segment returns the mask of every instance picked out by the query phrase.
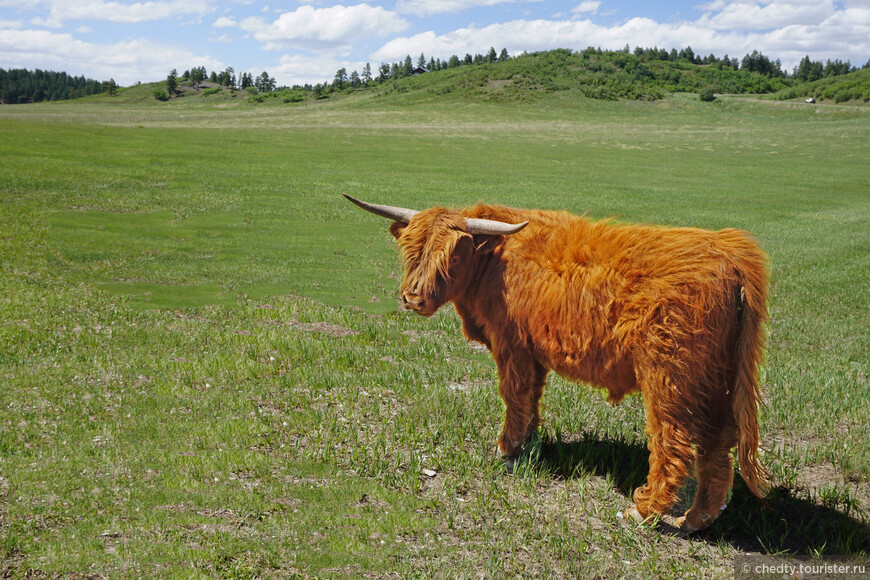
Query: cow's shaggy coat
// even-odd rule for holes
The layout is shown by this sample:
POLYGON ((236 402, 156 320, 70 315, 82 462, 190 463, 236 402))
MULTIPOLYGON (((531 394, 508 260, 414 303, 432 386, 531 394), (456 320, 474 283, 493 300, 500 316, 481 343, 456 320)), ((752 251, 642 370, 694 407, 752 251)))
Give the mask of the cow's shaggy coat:
POLYGON ((633 225, 591 220, 562 212, 522 210, 481 204, 464 210, 433 208, 416 213, 408 223, 396 222, 389 229, 401 245, 405 269, 401 292, 407 307, 429 316, 449 300, 462 319, 465 336, 489 347, 497 365, 506 414, 498 446, 505 457, 516 455, 540 423, 539 405, 548 371, 553 370, 572 381, 582 381, 607 390, 610 403, 619 403, 625 395, 639 390, 645 403, 650 467, 646 484, 634 491, 635 518, 667 512, 694 462, 699 484, 694 503, 679 522, 687 531, 707 527, 718 515, 733 481, 731 449, 737 446, 740 471, 750 490, 760 497, 766 493, 766 477, 758 457, 759 367, 764 349, 768 285, 765 254, 746 233, 732 229, 718 231, 633 225), (526 228, 509 236, 471 235, 465 230, 468 216, 510 223, 529 222, 526 228))

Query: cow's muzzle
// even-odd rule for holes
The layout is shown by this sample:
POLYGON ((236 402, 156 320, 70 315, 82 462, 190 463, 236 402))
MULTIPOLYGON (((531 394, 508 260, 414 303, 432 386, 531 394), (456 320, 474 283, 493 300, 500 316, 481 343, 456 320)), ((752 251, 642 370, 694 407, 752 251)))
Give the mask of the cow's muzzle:
POLYGON ((404 292, 406 293, 402 293, 402 301, 405 309, 410 310, 420 315, 428 317, 435 313, 431 308, 431 303, 426 301, 425 298, 415 294, 404 292))

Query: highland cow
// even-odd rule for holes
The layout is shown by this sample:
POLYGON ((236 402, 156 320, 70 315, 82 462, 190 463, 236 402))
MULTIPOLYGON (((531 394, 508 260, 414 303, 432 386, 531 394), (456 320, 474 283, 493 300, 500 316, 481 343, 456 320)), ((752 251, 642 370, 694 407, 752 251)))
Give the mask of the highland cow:
POLYGON ((523 210, 483 204, 459 210, 436 207, 421 211, 367 203, 345 196, 362 208, 395 221, 389 229, 400 245, 405 269, 400 293, 405 307, 427 317, 450 301, 461 318, 465 336, 488 347, 498 367, 499 391, 507 410, 498 447, 504 459, 516 456, 540 424, 539 405, 548 371, 607 390, 609 403, 617 404, 628 394, 640 391, 646 408, 646 432, 650 454, 648 481, 633 492, 634 505, 625 511, 638 521, 667 512, 694 463, 699 485, 692 505, 677 522, 684 531, 704 529, 718 517, 734 479, 731 451, 736 446, 741 475, 754 495, 765 496, 767 476, 759 460, 759 374, 765 339, 768 284, 765 254, 746 233, 733 229, 713 231, 595 221, 565 212, 523 210))

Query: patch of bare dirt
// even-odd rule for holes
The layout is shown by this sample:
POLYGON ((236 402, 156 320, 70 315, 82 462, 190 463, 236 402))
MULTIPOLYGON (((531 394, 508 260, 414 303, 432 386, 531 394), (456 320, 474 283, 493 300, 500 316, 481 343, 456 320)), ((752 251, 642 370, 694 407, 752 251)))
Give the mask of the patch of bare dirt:
POLYGON ((798 474, 796 481, 796 486, 807 490, 816 495, 820 495, 820 490, 837 488, 848 491, 850 496, 856 501, 861 511, 866 514, 870 514, 870 485, 856 476, 847 476, 840 470, 830 463, 806 466, 798 474))
POLYGON ((492 90, 499 90, 512 85, 514 80, 509 79, 504 80, 489 80, 487 83, 486 88, 492 90))
POLYGON ((306 323, 290 322, 288 326, 304 331, 321 333, 336 337, 343 337, 361 334, 359 332, 349 328, 324 322, 306 323))
POLYGON ((437 330, 427 330, 421 331, 410 329, 402 332, 402 334, 408 337, 411 344, 414 344, 418 342, 422 339, 428 337, 442 335, 444 332, 437 330))

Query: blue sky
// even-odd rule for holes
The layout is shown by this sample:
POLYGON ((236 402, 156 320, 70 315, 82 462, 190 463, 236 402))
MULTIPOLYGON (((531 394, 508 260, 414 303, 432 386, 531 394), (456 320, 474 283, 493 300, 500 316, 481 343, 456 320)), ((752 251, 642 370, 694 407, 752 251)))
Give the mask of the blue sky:
POLYGON ((635 0, 372 0, 365 2, 318 0, 279 0, 267 3, 241 0, 0 0, 0 67, 57 70, 100 80, 114 79, 123 86, 163 79, 173 67, 179 71, 202 65, 210 71, 233 67, 237 74, 269 72, 280 84, 331 81, 339 68, 361 71, 367 61, 375 72, 379 65, 421 55, 444 59, 506 48, 510 54, 555 48, 583 49, 588 46, 616 49, 628 46, 691 47, 697 54, 738 57, 757 49, 791 70, 805 54, 814 60, 841 59, 861 67, 870 57, 870 0, 674 0, 667 2, 635 0))

